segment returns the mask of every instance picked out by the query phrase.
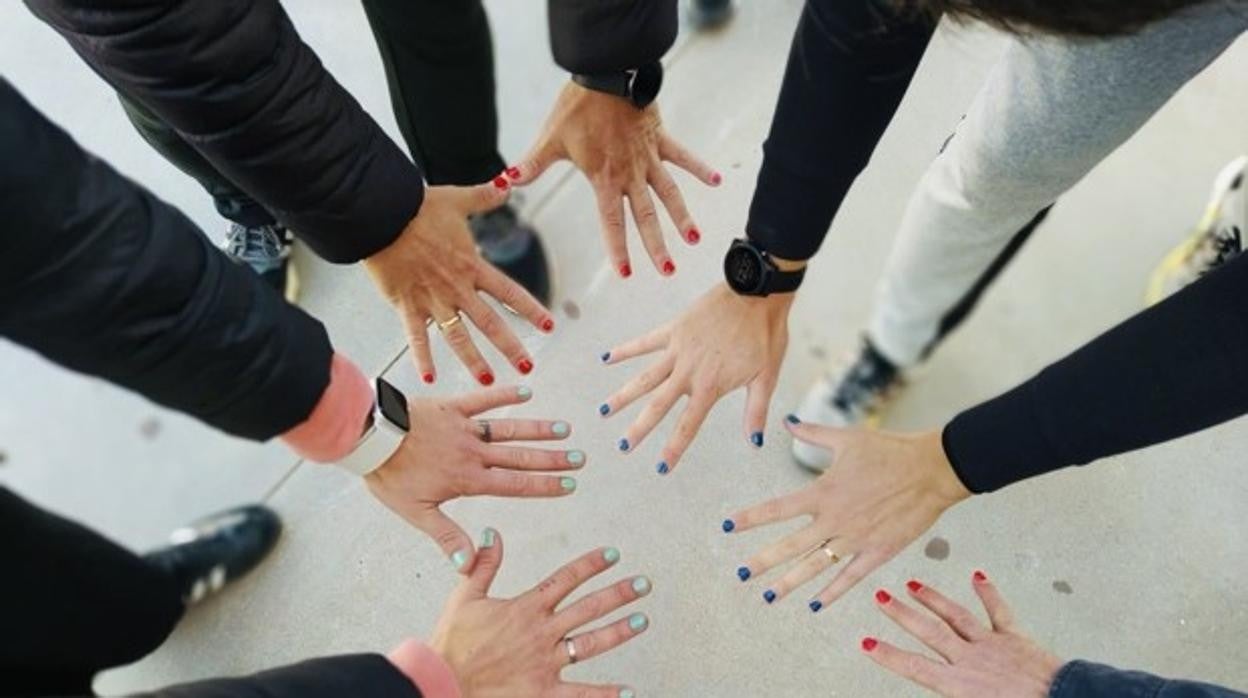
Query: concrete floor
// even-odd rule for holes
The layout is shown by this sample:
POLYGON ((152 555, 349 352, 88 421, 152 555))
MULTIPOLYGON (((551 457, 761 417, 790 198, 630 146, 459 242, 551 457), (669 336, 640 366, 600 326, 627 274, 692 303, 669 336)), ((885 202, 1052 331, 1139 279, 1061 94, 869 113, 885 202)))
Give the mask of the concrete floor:
MULTIPOLYGON (((953 510, 927 535, 828 611, 813 617, 797 600, 770 607, 731 574, 741 560, 780 531, 724 537, 717 523, 731 509, 802 486, 807 478, 791 465, 778 419, 829 359, 852 348, 906 196, 1000 50, 1002 37, 972 28, 943 29, 887 137, 848 199, 795 307, 791 348, 764 449, 755 453, 740 437, 741 394, 722 401, 676 475, 661 480, 652 473, 657 437, 626 458, 612 448, 628 417, 600 420, 594 407, 636 368, 598 366, 598 352, 673 315, 717 279, 721 250, 742 228, 799 1, 749 2, 726 32, 683 38, 669 56, 669 80, 660 103, 671 131, 725 172, 726 184, 713 193, 682 175, 686 196, 707 238, 699 248, 673 247, 680 273, 667 281, 645 268, 625 283, 606 271, 592 200, 583 179, 560 167, 526 194, 525 210, 545 234, 559 271, 558 332, 553 338, 523 335, 536 358, 535 398, 522 414, 569 419, 590 459, 576 496, 554 502, 471 501, 454 504, 450 513, 472 531, 491 524, 505 533, 509 555, 496 589, 506 594, 525 588, 566 559, 599 544, 624 551, 618 575, 645 572, 656 591, 638 606, 652 617, 652 630, 627 648, 564 673, 572 679, 630 682, 642 695, 903 696, 921 693, 860 657, 854 646, 863 633, 900 640, 901 634, 871 607, 871 590, 916 576, 968 600, 965 580, 974 566, 990 571, 1038 638, 1058 653, 1248 687, 1242 640, 1248 628, 1248 542, 1240 532, 1248 476, 1238 455, 1248 440, 1243 419, 1174 443, 1026 484, 953 510)), ((405 636, 427 633, 456 577, 433 545, 374 502, 355 479, 323 466, 300 463, 278 444, 255 445, 219 435, 110 386, 60 370, 24 351, 0 342, 0 482, 141 549, 187 518, 242 501, 266 499, 286 517, 288 530, 271 562, 227 594, 194 611, 163 648, 139 664, 104 675, 98 689, 115 694, 197 677, 245 672, 318 654, 386 649, 405 636), (52 434, 48 424, 73 424, 78 433, 52 434)), ((889 416, 892 428, 928 427, 1009 386, 1138 309, 1148 270, 1197 217, 1214 172, 1248 145, 1243 123, 1248 44, 1240 41, 1069 195, 967 325, 942 348, 889 416)), ((212 235, 224 228, 198 186, 152 153, 129 128, 109 91, 54 35, 15 3, 0 5, 0 63, 7 78, 84 144, 185 211, 212 235)), ((412 392, 422 392, 396 322, 358 269, 333 268, 303 255, 304 305, 326 322, 338 348, 412 392)), ((541 0, 488 0, 496 31, 504 153, 518 158, 543 117, 563 77, 549 62, 541 0)), ((333 72, 397 140, 381 70, 361 9, 355 3, 286 0, 297 26, 333 72)), ((446 351, 439 351, 442 393, 470 388, 446 351)))

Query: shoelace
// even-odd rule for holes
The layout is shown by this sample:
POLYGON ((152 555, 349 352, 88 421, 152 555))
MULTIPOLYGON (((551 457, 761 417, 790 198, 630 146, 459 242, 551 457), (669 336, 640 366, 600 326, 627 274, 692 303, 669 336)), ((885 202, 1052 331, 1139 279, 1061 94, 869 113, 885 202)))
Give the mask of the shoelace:
POLYGON ((260 273, 280 266, 282 262, 289 254, 289 248, 285 243, 285 229, 278 226, 269 225, 254 227, 246 227, 240 224, 233 224, 227 234, 222 247, 230 256, 248 264, 260 273))
POLYGON ((870 409, 872 404, 882 396, 890 381, 890 375, 870 360, 858 360, 844 379, 839 382, 838 388, 833 395, 831 400, 834 407, 844 410, 856 412, 864 412, 870 409))

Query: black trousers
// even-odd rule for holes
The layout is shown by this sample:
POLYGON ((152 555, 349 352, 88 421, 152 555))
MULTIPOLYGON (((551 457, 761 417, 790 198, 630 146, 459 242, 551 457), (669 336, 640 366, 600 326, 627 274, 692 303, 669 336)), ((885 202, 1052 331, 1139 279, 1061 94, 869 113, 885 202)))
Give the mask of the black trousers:
POLYGON ((45 511, 0 486, 0 613, 0 696, 92 695, 91 682, 97 671, 134 662, 159 647, 184 614, 184 606, 174 579, 133 553, 78 524, 45 511))
MULTIPOLYGON (((394 115, 413 159, 422 167, 429 184, 467 185, 486 181, 501 172, 506 164, 498 151, 493 52, 489 23, 481 0, 362 0, 385 69, 394 115)), ((141 136, 174 166, 198 180, 212 197, 219 213, 225 218, 247 226, 272 224, 275 218, 220 173, 173 129, 139 103, 121 94, 124 111, 141 136)))

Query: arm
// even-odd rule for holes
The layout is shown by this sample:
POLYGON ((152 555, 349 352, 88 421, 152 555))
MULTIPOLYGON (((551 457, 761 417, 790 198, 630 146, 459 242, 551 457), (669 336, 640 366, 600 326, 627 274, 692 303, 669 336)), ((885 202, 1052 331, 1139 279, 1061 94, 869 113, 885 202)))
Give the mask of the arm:
POLYGON ((1132 317, 1005 394, 961 413, 944 428, 944 450, 962 482, 973 492, 988 492, 1033 476, 1163 442, 1213 426, 1248 412, 1248 360, 1248 259, 1242 257, 1164 301, 1132 317))
POLYGON ((285 696, 304 698, 338 698, 342 696, 358 696, 365 698, 458 698, 459 693, 422 693, 400 669, 384 657, 372 654, 321 658, 240 678, 214 679, 174 686, 136 696, 132 698, 235 698, 242 696, 261 698, 277 698, 285 696))
POLYGON ((1138 671, 1126 671, 1077 659, 1064 665, 1055 677, 1048 698, 1104 697, 1128 695, 1152 696, 1156 698, 1223 698, 1244 697, 1243 693, 1227 688, 1199 682, 1167 679, 1138 671))
POLYGON ((678 25, 677 0, 548 0, 548 18, 552 51, 556 63, 569 72, 584 74, 618 72, 659 60, 674 43, 678 25))

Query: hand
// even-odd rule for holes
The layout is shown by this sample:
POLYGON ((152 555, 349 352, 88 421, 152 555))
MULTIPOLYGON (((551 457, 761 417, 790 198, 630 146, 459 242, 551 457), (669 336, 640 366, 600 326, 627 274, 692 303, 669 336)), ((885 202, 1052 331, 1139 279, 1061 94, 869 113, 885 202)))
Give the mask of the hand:
POLYGON ((532 471, 564 471, 582 468, 587 458, 581 450, 543 450, 502 445, 505 441, 559 441, 571 434, 567 422, 511 419, 473 420, 481 413, 494 408, 522 403, 532 396, 528 388, 498 387, 451 398, 409 400, 411 431, 392 457, 364 479, 374 495, 385 505, 436 541, 459 572, 471 570, 475 555, 470 537, 438 507, 444 503, 463 496, 556 497, 573 494, 577 484, 574 478, 536 474, 532 471))
POLYGON ((645 576, 622 580, 558 608, 579 586, 617 563, 620 554, 615 548, 601 548, 579 557, 521 596, 504 600, 486 596, 503 559, 502 537, 491 529, 485 529, 479 561, 471 575, 463 580, 451 595, 429 644, 444 658, 458 678, 464 698, 510 698, 516 696, 567 698, 619 698, 633 693, 622 686, 578 684, 560 681, 560 672, 570 663, 567 639, 574 643, 576 660, 580 663, 618 647, 648 629, 649 621, 643 613, 635 613, 598 628, 576 631, 649 593, 652 584, 645 576))
POLYGON ((532 359, 506 322, 478 295, 481 291, 512 309, 542 331, 553 331, 553 317, 534 297, 480 256, 466 221, 469 214, 490 211, 506 202, 509 186, 500 178, 495 183, 468 187, 428 187, 419 213, 392 244, 363 262, 383 295, 397 310, 404 325, 415 362, 426 384, 436 379, 426 328, 431 322, 440 330, 455 353, 483 386, 494 383, 494 373, 475 346, 461 315, 466 315, 522 375, 533 369, 532 359))
POLYGON ((715 403, 723 396, 744 385, 748 392, 743 434, 755 447, 761 447, 768 408, 787 344, 787 318, 794 294, 777 294, 764 298, 740 296, 722 283, 706 294, 680 317, 646 335, 616 347, 602 356, 605 363, 613 364, 660 350, 658 359, 609 398, 598 410, 604 416, 614 415, 645 394, 653 392, 653 398, 628 429, 618 446, 622 452, 632 452, 683 395, 689 395, 689 401, 662 453, 656 470, 662 475, 675 468, 715 403))
POLYGON ((526 185, 538 177, 554 162, 568 158, 588 177, 595 193, 606 244, 613 266, 622 278, 632 274, 627 248, 623 199, 627 198, 642 241, 657 270, 667 276, 676 271, 666 246, 650 190, 657 195, 685 241, 692 246, 702 237, 674 180, 662 163, 666 160, 690 173, 709 186, 719 186, 723 177, 667 135, 663 129, 657 103, 640 110, 620 97, 593 91, 570 82, 562 90, 538 140, 520 163, 505 172, 515 184, 526 185))
POLYGON ((725 532, 742 531, 803 516, 811 517, 808 525, 751 557, 737 572, 742 581, 763 574, 785 562, 794 561, 789 570, 763 593, 769 604, 827 571, 841 559, 849 561, 808 605, 815 612, 837 600, 864 577, 896 555, 933 524, 945 510, 969 496, 945 457, 939 432, 907 435, 796 424, 791 417, 787 423, 794 437, 832 451, 833 457, 828 471, 804 489, 752 507, 733 515, 722 524, 725 532))
POLYGON ((876 593, 877 606, 904 630, 940 656, 943 661, 906 651, 871 637, 862 639, 861 647, 871 659, 888 670, 949 698, 981 698, 987 696, 1008 696, 1012 698, 1044 698, 1063 662, 1022 634, 1016 625, 1011 611, 996 588, 983 573, 976 571, 971 584, 987 612, 992 627, 987 627, 969 611, 936 591, 913 580, 907 584, 911 597, 934 614, 936 619, 914 609, 882 590, 876 593))

